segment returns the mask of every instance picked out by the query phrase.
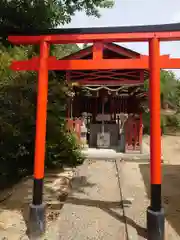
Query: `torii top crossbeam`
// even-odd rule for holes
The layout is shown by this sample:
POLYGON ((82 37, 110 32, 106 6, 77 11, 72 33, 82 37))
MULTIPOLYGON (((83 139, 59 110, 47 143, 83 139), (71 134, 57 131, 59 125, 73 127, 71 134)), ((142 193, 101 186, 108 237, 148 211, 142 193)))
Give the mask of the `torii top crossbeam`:
MULTIPOLYGON (((8 40, 15 44, 39 44, 44 41, 50 44, 79 43, 88 42, 95 42, 97 47, 94 56, 92 60, 58 60, 54 57, 49 57, 48 62, 48 70, 76 70, 111 69, 149 69, 149 61, 148 56, 143 56, 138 59, 122 59, 124 60, 116 59, 102 59, 100 56, 101 54, 97 43, 114 42, 119 42, 148 41, 154 38, 158 39, 160 41, 169 41, 180 40, 180 24, 167 24, 165 25, 139 26, 127 27, 88 28, 78 29, 51 29, 44 31, 35 31, 33 32, 29 31, 25 32, 17 31, 7 33, 5 34, 9 34, 8 40)), ((39 59, 37 58, 33 58, 26 61, 20 61, 12 63, 12 70, 25 70, 38 71, 39 59)), ((169 69, 180 69, 180 59, 170 59, 168 55, 164 55, 159 57, 160 68, 169 69)))
MULTIPOLYGON (((173 41, 180 40, 180 23, 176 23, 174 24, 155 25, 139 26, 110 27, 92 28, 56 29, 49 29, 44 31, 42 30, 32 31, 28 30, 23 32, 19 30, 13 31, 8 30, 4 31, 4 35, 9 35, 9 40, 15 44, 36 44, 43 40, 56 44, 65 43, 82 43, 98 41, 109 42, 120 42, 143 41, 147 41, 155 37, 162 41, 173 41)), ((1 36, 3 33, 1 31, 1 36)))

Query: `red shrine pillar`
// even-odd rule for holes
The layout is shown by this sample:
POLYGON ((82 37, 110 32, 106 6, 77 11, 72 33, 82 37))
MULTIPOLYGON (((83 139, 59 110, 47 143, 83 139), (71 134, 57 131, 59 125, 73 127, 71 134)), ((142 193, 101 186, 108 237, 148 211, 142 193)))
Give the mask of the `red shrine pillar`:
POLYGON ((143 124, 142 113, 140 113, 139 126, 139 138, 140 152, 141 154, 143 152, 142 145, 143 131, 143 124))
POLYGON ((160 41, 156 38, 150 39, 149 46, 150 82, 150 165, 151 187, 151 201, 150 206, 147 211, 147 222, 148 240, 164 240, 164 211, 162 207, 161 200, 161 140, 160 117, 160 57, 160 41))
POLYGON ((30 235, 42 235, 45 231, 45 204, 42 203, 43 199, 43 180, 44 176, 45 154, 46 132, 47 105, 48 91, 48 66, 49 48, 49 44, 44 41, 40 43, 40 54, 39 63, 38 82, 37 102, 36 125, 35 149, 34 166, 34 178, 33 197, 33 201, 30 207, 30 213, 29 226, 28 232, 29 230, 30 235))

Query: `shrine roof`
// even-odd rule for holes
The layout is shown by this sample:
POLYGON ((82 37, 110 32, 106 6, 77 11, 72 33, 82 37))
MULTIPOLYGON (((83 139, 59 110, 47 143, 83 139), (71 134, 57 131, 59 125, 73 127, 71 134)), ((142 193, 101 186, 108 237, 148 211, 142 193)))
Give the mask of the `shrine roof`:
MULTIPOLYGON (((126 47, 124 47, 118 44, 112 43, 103 43, 103 58, 106 59, 108 58, 117 59, 121 58, 122 59, 138 58, 142 55, 141 54, 126 47)), ((92 58, 93 49, 93 45, 86 47, 76 52, 64 57, 63 59, 65 60, 70 59, 75 59, 73 58, 80 59, 88 59, 92 58)))
MULTIPOLYGON (((98 80, 102 81, 101 84, 105 78, 108 80, 112 80, 118 81, 118 79, 123 78, 123 79, 136 80, 140 79, 140 76, 142 72, 142 69, 120 69, 114 70, 109 69, 105 70, 90 70, 68 71, 69 80, 73 81, 74 80, 83 80, 83 78, 89 79, 90 80, 91 78, 98 81, 98 80)), ((126 47, 120 46, 119 44, 111 43, 103 43, 103 59, 135 59, 139 58, 143 55, 126 47)), ((92 59, 93 57, 93 45, 88 47, 87 47, 65 57, 60 60, 87 59, 92 59)), ((149 75, 147 70, 145 68, 143 71, 144 79, 147 79, 149 75)))
MULTIPOLYGON (((138 97, 142 99, 148 97, 143 87, 145 81, 139 81, 143 72, 144 80, 148 78, 148 71, 146 70, 133 69, 128 69, 114 70, 108 69, 106 70, 91 70, 67 71, 67 80, 76 85, 73 86, 81 86, 84 88, 89 89, 91 93, 98 91, 101 89, 106 89, 107 91, 118 92, 118 94, 123 95, 134 96, 138 97)), ((128 48, 119 45, 114 43, 103 43, 103 59, 125 59, 140 58, 142 55, 139 53, 128 48)), ((93 59, 93 45, 92 45, 78 51, 63 58, 63 60, 78 59, 93 59)))

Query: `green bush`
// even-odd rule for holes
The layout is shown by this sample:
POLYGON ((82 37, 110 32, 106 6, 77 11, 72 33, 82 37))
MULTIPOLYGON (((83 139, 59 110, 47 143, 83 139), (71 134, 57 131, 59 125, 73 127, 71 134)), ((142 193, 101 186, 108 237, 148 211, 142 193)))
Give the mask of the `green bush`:
POLYGON ((178 115, 173 115, 171 116, 167 116, 166 119, 166 126, 172 126, 178 129, 180 128, 180 116, 178 115))
MULTIPOLYGON (((0 54, 0 148, 0 188, 12 183, 25 175, 32 173, 33 169, 34 149, 35 127, 36 99, 36 75, 28 72, 12 72, 9 67, 12 60, 24 60, 36 55, 39 51, 39 46, 26 46, 14 47, 8 42, 5 32, 12 31, 19 29, 27 31, 55 28, 60 25, 70 22, 72 17, 76 11, 85 11, 86 15, 100 17, 99 8, 111 8, 113 5, 113 1, 105 0, 94 1, 89 2, 89 0, 67 1, 67 4, 60 4, 60 0, 50 1, 34 1, 36 0, 19 1, 5 0, 0 2, 1 35, 0 54)), ((65 92, 69 90, 65 87, 63 79, 59 79, 56 72, 54 75, 50 74, 49 83, 47 129, 46 150, 46 167, 69 165, 74 166, 82 162, 83 158, 75 138, 73 134, 67 134, 64 125, 65 121, 65 103, 66 101, 65 92)), ((61 45, 63 44, 50 47, 51 55, 55 56, 59 59, 80 49, 76 44, 61 45)))
POLYGON ((72 133, 60 132, 59 137, 59 143, 54 144, 54 145, 47 143, 46 166, 47 168, 62 167, 65 165, 73 167, 75 166, 83 163, 84 158, 80 150, 81 150, 81 148, 78 144, 75 135, 72 133))
MULTIPOLYGON (((180 115, 176 114, 177 115, 161 115, 161 126, 162 134, 164 134, 169 133, 167 134, 173 133, 180 130, 180 115)), ((144 134, 150 134, 150 113, 143 113, 143 118, 144 130, 144 134)))
MULTIPOLYGON (((18 77, 6 84, 0 86, 0 160, 0 188, 10 185, 28 174, 32 174, 33 170, 35 137, 35 129, 36 97, 36 77, 34 74, 30 74, 21 79, 18 77)), ((83 162, 83 157, 81 154, 80 147, 77 143, 74 135, 66 132, 65 123, 66 96, 65 93, 66 87, 63 80, 59 81, 50 74, 49 79, 48 108, 47 121, 46 157, 46 168, 54 167, 66 165, 75 166, 83 162)))
MULTIPOLYGON (((150 112, 146 113, 147 112, 143 113, 143 123, 144 127, 143 132, 145 134, 150 134, 150 112)), ((165 116, 161 116, 161 127, 162 135, 165 131, 166 125, 166 120, 165 116)))

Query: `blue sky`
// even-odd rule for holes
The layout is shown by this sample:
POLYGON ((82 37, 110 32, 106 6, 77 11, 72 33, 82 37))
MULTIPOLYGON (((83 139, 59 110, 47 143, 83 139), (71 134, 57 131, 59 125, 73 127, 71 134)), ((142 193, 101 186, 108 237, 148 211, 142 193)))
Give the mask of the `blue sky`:
MULTIPOLYGON (((63 27, 70 27, 74 28, 78 27, 94 27, 115 26, 136 25, 159 24, 171 23, 180 22, 180 0, 115 0, 115 6, 111 9, 100 9, 101 18, 88 17, 82 12, 78 12, 72 19, 71 23, 63 27)), ((161 54, 169 54, 173 57, 180 57, 180 42, 169 42, 167 43, 161 43, 161 54)), ((145 43, 124 43, 120 45, 126 46, 130 48, 143 54, 148 54, 148 45, 145 43)), ((175 70, 176 75, 180 78, 180 70, 175 70)))

